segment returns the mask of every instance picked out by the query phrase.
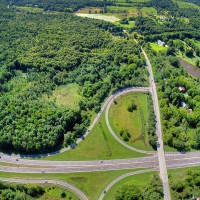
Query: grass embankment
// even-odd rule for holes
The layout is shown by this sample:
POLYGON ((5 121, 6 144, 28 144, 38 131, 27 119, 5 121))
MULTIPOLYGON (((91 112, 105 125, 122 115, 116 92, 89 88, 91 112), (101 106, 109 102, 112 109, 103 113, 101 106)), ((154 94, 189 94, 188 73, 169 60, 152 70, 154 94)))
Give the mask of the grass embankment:
POLYGON ((120 131, 123 130, 127 129, 130 135, 129 141, 127 143, 132 146, 139 149, 149 150, 153 150, 151 146, 149 146, 147 141, 145 141, 145 140, 147 133, 146 128, 147 130, 147 114, 148 110, 147 105, 147 94, 141 93, 130 93, 116 99, 117 104, 112 104, 109 111, 109 121, 111 126, 118 137, 122 139, 120 135, 120 131), (135 100, 134 101, 137 106, 137 110, 133 110, 133 112, 128 112, 127 107, 129 103, 133 98, 135 100))
MULTIPOLYGON (((130 176, 125 178, 121 180, 115 184, 110 188, 105 195, 105 196, 104 200, 115 200, 115 195, 118 189, 119 190, 122 186, 127 185, 145 186, 150 182, 151 178, 152 175, 158 173, 158 172, 154 171, 156 172, 151 172, 135 175, 130 176)), ((187 174, 188 170, 190 170, 193 172, 199 172, 200 170, 200 166, 196 166, 194 167, 190 167, 178 169, 172 169, 168 170, 169 182, 169 183, 174 182, 183 181, 185 178, 187 174)))
POLYGON ((122 186, 127 185, 145 186, 149 183, 150 183, 151 179, 151 177, 153 174, 157 174, 158 172, 154 171, 156 172, 151 172, 140 174, 133 175, 125 178, 119 181, 111 187, 105 195, 104 200, 115 200, 115 195, 116 193, 122 186))
POLYGON ((66 173, 58 174, 28 174, 22 173, 24 174, 18 173, 12 173, 0 172, 0 177, 13 178, 24 178, 29 179, 33 178, 48 179, 53 179, 62 180, 72 184, 77 187, 87 195, 89 199, 93 200, 97 200, 107 185, 112 181, 123 174, 134 171, 141 170, 143 169, 131 169, 129 170, 110 171, 94 172, 86 172, 74 173, 64 174, 66 173))
POLYGON ((79 144, 76 148, 59 154, 48 157, 41 159, 50 160, 101 160, 118 159, 123 158, 127 158, 142 157, 146 155, 144 154, 143 154, 129 150, 114 139, 114 138, 110 133, 107 127, 105 120, 105 112, 103 112, 99 122, 96 124, 84 141, 79 144))
POLYGON ((178 51, 176 54, 177 57, 181 58, 185 61, 192 65, 196 66, 196 62, 199 58, 199 57, 195 55, 191 57, 187 57, 184 52, 183 54, 181 51, 178 51))
POLYGON ((78 197, 72 192, 63 188, 55 186, 49 186, 44 188, 45 190, 45 192, 43 196, 39 198, 41 199, 39 200, 57 200, 61 199, 66 200, 80 200, 80 198, 78 197), (66 196, 67 197, 62 196, 63 192, 66 196))

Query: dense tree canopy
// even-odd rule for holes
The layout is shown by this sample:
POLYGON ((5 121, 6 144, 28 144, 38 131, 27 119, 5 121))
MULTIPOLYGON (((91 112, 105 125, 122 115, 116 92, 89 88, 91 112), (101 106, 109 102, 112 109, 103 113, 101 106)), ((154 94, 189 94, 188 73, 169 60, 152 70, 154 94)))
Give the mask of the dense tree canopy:
POLYGON ((0 115, 0 144, 1 148, 8 148, 26 152, 35 152, 48 151, 61 143, 65 139, 65 145, 68 145, 83 134, 90 122, 89 120, 91 110, 98 112, 104 99, 111 92, 115 91, 120 88, 133 85, 142 86, 148 85, 144 59, 137 44, 131 39, 127 41, 121 28, 109 23, 96 20, 79 18, 69 14, 51 14, 19 12, 5 7, 1 7, 2 19, 0 22, 0 37, 1 41, 0 48, 0 106, 2 111, 0 115), (50 97, 55 89, 60 86, 69 84, 70 83, 77 83, 79 86, 79 92, 82 97, 78 109, 68 108, 58 104, 49 98, 45 98, 44 95, 50 97))

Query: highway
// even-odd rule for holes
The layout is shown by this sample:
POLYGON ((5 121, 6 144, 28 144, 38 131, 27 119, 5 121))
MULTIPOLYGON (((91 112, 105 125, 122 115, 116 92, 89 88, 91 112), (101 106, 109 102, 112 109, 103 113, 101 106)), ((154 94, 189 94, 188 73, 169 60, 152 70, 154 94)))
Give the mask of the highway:
MULTIPOLYGON (((159 169, 158 157, 157 153, 152 156, 137 158, 124 159, 108 160, 103 160, 102 162, 96 161, 60 161, 30 160, 20 159, 17 161, 13 159, 9 159, 8 157, 2 157, 0 161, 0 171, 8 172, 27 173, 60 173, 83 172, 99 171, 116 170, 126 169, 143 168, 150 168, 159 169), (11 166, 3 166, 4 162, 7 165, 11 166)), ((166 162, 167 168, 175 168, 187 166, 196 166, 200 164, 200 153, 198 152, 196 153, 178 154, 166 154, 166 162)))
POLYGON ((145 57, 146 62, 149 73, 150 86, 152 91, 152 97, 154 104, 154 111, 156 118, 157 123, 156 124, 156 133, 158 137, 159 146, 161 147, 157 148, 158 156, 160 171, 160 175, 163 183, 164 195, 164 200, 169 200, 171 199, 170 195, 170 191, 168 182, 168 178, 166 164, 165 160, 163 144, 162 133, 160 113, 159 105, 158 100, 156 88, 154 80, 154 78, 151 64, 144 50, 141 47, 142 51, 142 52, 145 57))
MULTIPOLYGON (((183 167, 196 166, 200 165, 200 152, 182 154, 180 153, 164 153, 161 124, 160 119, 160 114, 158 101, 156 87, 154 81, 151 65, 147 56, 143 49, 142 50, 146 60, 147 67, 149 71, 150 87, 131 87, 120 90, 111 95, 107 98, 100 111, 95 118, 85 134, 84 135, 84 139, 88 135, 101 116, 104 110, 106 109, 106 122, 109 130, 115 139, 120 143, 131 150, 146 154, 147 157, 136 158, 122 159, 110 160, 96 161, 98 160, 90 161, 57 161, 35 160, 21 159, 27 156, 31 158, 36 157, 49 156, 66 151, 71 150, 70 146, 59 151, 54 152, 46 154, 28 155, 12 155, 0 153, 0 171, 5 172, 28 173, 59 173, 82 172, 100 171, 113 170, 130 169, 139 168, 152 168, 149 170, 159 170, 161 178, 163 183, 164 193, 164 200, 171 200, 170 195, 168 183, 167 168, 179 168, 183 167), (156 127, 156 132, 160 146, 157 150, 157 152, 151 151, 146 151, 134 148, 128 145, 116 136, 109 123, 108 116, 109 109, 114 99, 129 92, 148 92, 148 91, 152 93, 152 96, 154 104, 154 109, 156 117, 157 122, 156 127)), ((76 142, 76 145, 82 141, 80 137, 76 142)), ((86 196, 82 195, 83 200, 88 198, 86 196)), ((28 181, 38 181, 33 179, 28 181)), ((51 183, 56 183, 53 179, 51 183)))

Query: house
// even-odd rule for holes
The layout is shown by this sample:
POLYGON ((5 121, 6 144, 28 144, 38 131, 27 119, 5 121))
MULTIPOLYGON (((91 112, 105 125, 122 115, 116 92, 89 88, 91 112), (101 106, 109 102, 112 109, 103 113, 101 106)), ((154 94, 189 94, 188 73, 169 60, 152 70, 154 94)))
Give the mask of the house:
POLYGON ((180 93, 181 92, 185 92, 186 91, 185 87, 179 86, 180 93))
POLYGON ((162 46, 166 45, 165 44, 163 41, 159 40, 157 40, 158 45, 162 46))
POLYGON ((192 113, 194 111, 192 109, 188 109, 188 113, 192 113))
POLYGON ((185 108, 186 107, 186 103, 185 102, 181 102, 181 107, 185 108))

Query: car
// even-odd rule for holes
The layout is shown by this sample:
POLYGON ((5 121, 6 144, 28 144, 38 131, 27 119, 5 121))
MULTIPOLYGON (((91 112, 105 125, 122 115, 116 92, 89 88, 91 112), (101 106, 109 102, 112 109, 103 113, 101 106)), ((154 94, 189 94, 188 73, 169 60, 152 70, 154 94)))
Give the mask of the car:
POLYGON ((0 157, 1 159, 1 155, 0 157))
POLYGON ((103 163, 102 159, 101 161, 100 159, 99 163, 103 163))
POLYGON ((159 141, 156 141, 156 147, 159 148, 160 146, 160 145, 159 141))
POLYGON ((105 189, 103 193, 106 194, 106 190, 105 189))
POLYGON ((15 160, 18 161, 18 159, 15 160))
POLYGON ((42 173, 45 173, 45 170, 42 170, 42 173))
POLYGON ((48 183, 47 179, 46 181, 45 179, 45 183, 48 183))
POLYGON ((89 130, 86 132, 90 132, 90 128, 89 130))

